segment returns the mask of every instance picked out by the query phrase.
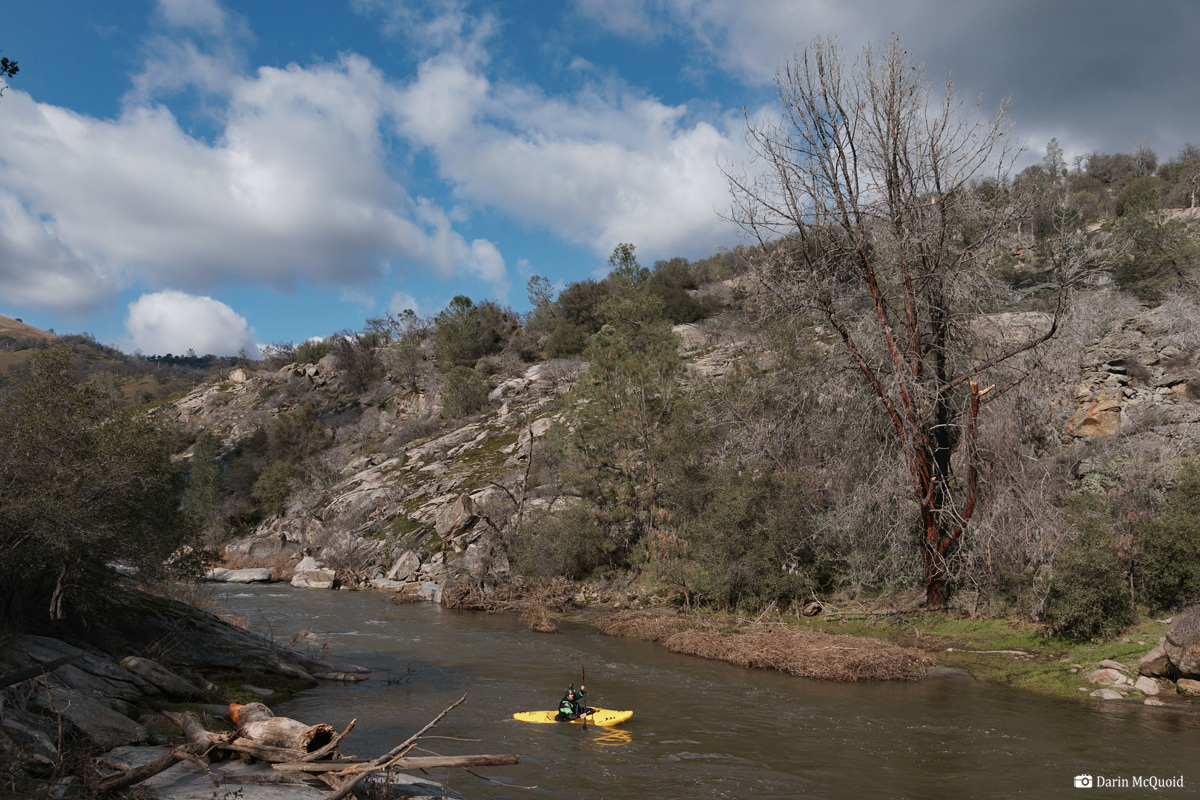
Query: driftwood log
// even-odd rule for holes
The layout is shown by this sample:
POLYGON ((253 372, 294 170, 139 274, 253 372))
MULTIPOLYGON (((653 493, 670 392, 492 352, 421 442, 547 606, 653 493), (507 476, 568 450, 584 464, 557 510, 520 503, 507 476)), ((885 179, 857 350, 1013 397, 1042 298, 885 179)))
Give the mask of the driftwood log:
MULTIPOLYGON (((506 766, 520 763, 520 756, 505 754, 477 754, 462 756, 436 756, 398 757, 387 763, 387 768, 397 770, 445 768, 460 768, 484 766, 506 766)), ((304 772, 308 773, 335 772, 350 775, 360 772, 379 771, 381 767, 372 763, 355 759, 345 759, 335 761, 278 763, 271 765, 274 769, 285 772, 304 772)))
POLYGON ((423 734, 432 728, 452 710, 466 700, 465 693, 460 699, 448 707, 419 731, 389 752, 374 760, 368 765, 369 769, 362 771, 350 778, 326 800, 341 800, 352 793, 355 786, 360 782, 371 772, 386 770, 391 767, 390 762, 404 755, 413 747, 423 734))
POLYGON ((381 771, 513 765, 521 761, 517 755, 485 754, 458 756, 408 756, 420 738, 465 699, 464 695, 416 733, 384 755, 370 761, 339 758, 338 745, 355 726, 353 720, 341 734, 328 725, 309 726, 294 720, 276 716, 264 704, 230 705, 230 715, 237 728, 232 732, 219 733, 206 730, 198 714, 163 712, 180 729, 187 741, 140 767, 125 770, 104 778, 97 787, 104 792, 127 788, 158 774, 182 760, 190 760, 208 769, 202 758, 216 751, 228 751, 271 763, 274 769, 299 775, 307 774, 324 782, 334 790, 327 800, 339 800, 349 795, 357 784, 372 773, 381 771))
POLYGON ((308 725, 293 719, 275 716, 267 706, 261 703, 230 704, 230 717, 235 724, 240 737, 259 744, 309 753, 320 750, 331 742, 338 732, 328 724, 308 725))

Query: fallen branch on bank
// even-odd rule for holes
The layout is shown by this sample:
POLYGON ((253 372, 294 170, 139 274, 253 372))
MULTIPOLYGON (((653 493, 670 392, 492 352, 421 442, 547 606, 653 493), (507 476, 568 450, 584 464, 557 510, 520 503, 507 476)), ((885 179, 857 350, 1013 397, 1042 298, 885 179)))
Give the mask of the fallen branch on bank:
POLYGON ((209 732, 195 712, 163 712, 180 729, 187 741, 137 769, 116 765, 118 771, 103 778, 96 787, 103 793, 131 787, 166 770, 183 760, 189 760, 208 770, 205 757, 219 757, 224 753, 253 758, 271 764, 274 769, 300 777, 309 775, 320 780, 334 790, 327 800, 340 800, 350 794, 356 785, 371 774, 385 771, 513 765, 520 762, 520 756, 504 754, 484 754, 457 756, 408 756, 425 734, 466 699, 465 694, 417 732, 386 754, 370 761, 340 757, 338 746, 354 727, 354 720, 339 734, 330 726, 322 724, 311 726, 286 717, 277 717, 264 704, 230 705, 230 716, 238 728, 228 732, 209 732))
POLYGON ((0 677, 0 689, 50 672, 59 667, 83 657, 86 653, 80 652, 42 664, 38 664, 11 672, 0 677))
POLYGON ((460 699, 448 707, 423 728, 404 742, 386 754, 376 759, 369 765, 371 769, 358 774, 346 781, 339 789, 329 796, 328 800, 340 800, 350 794, 355 786, 371 772, 390 769, 392 765, 388 762, 403 756, 413 748, 422 735, 432 728, 452 710, 466 700, 465 693, 460 699))
MULTIPOLYGON (((513 765, 520 762, 519 756, 506 754, 479 754, 463 756, 433 756, 399 757, 389 762, 387 768, 396 769, 464 768, 468 767, 513 765)), ((346 775, 379 770, 381 766, 355 759, 334 761, 302 763, 298 762, 272 764, 273 768, 285 772, 336 772, 346 775)))

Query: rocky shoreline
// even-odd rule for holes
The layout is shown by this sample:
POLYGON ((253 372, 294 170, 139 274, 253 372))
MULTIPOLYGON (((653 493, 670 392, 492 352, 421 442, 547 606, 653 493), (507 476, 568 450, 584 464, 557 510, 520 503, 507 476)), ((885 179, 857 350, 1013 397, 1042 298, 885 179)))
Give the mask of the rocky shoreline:
POLYGON ((1138 660, 1134 667, 1109 659, 1098 662, 1095 669, 1087 673, 1085 680, 1100 687, 1090 693, 1091 697, 1103 700, 1127 700, 1142 697, 1146 705, 1157 706, 1165 705, 1161 697, 1175 695, 1190 699, 1200 699, 1200 607, 1194 607, 1173 620, 1166 634, 1156 647, 1138 660))
MULTIPOLYGON (((317 685, 322 680, 361 680, 365 670, 351 665, 334 665, 280 645, 183 604, 129 589, 110 599, 110 606, 85 625, 63 626, 44 635, 22 635, 5 643, 5 660, 12 669, 0 678, 0 773, 9 787, 27 787, 31 796, 90 797, 89 783, 98 776, 91 759, 104 753, 119 753, 109 759, 132 765, 144 756, 155 757, 179 733, 163 712, 182 707, 198 711, 214 726, 221 727, 232 694, 254 697, 285 696, 290 692, 317 685), (136 757, 129 748, 145 752, 136 757)), ((212 798, 214 781, 205 774, 206 789, 199 794, 183 789, 167 790, 173 778, 200 768, 186 762, 159 776, 161 797, 183 800, 212 798)), ((240 794, 265 800, 294 794, 240 794)))

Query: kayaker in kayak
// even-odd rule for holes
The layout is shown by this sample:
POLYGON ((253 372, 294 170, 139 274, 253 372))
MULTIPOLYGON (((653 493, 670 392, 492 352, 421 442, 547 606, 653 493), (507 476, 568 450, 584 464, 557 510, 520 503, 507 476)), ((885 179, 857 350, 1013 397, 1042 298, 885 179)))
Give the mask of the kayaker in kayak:
POLYGON ((567 690, 560 702, 556 719, 560 721, 567 721, 577 719, 586 714, 594 713, 594 709, 584 706, 583 701, 586 694, 586 687, 581 684, 580 690, 576 691, 572 684, 567 690))

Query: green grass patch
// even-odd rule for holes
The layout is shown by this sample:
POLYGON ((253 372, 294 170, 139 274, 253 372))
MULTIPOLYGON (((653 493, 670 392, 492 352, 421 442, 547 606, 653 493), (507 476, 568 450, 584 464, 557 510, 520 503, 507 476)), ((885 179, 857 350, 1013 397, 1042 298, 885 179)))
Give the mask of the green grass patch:
POLYGON ((498 455, 503 456, 499 451, 503 448, 513 444, 518 440, 518 433, 504 433, 491 436, 477 446, 463 452, 457 461, 463 464, 471 465, 478 464, 488 461, 495 460, 498 455))
POLYGON ((389 530, 395 537, 400 538, 408 535, 419 529, 420 525, 406 515, 402 514, 394 518, 389 525, 389 530))
POLYGON ((269 673, 257 671, 224 671, 206 675, 208 679, 219 688, 221 695, 230 702, 248 703, 264 702, 270 705, 286 701, 300 691, 312 687, 314 683, 298 678, 276 673, 269 673), (242 687, 248 685, 271 690, 275 693, 267 700, 242 687))
POLYGON ((798 623, 819 630, 875 638, 925 651, 940 666, 964 669, 978 679, 1037 693, 1077 699, 1097 687, 1086 682, 1085 677, 1101 660, 1110 659, 1135 669, 1138 660, 1156 646, 1169 626, 1146 616, 1111 638, 1087 641, 1048 635, 1043 627, 1024 620, 967 616, 937 612, 915 612, 896 616, 830 617, 805 618, 798 623))

